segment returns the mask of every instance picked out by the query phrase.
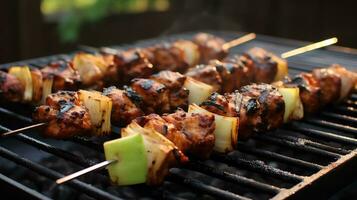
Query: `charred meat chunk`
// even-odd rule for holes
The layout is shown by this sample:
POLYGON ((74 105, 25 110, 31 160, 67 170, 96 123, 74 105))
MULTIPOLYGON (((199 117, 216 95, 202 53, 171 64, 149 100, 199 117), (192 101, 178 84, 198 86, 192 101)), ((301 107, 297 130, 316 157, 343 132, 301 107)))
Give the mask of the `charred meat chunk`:
POLYGON ((312 74, 317 80, 321 89, 321 97, 320 102, 323 106, 324 105, 337 101, 339 99, 341 88, 341 79, 339 75, 335 73, 332 69, 326 68, 322 68, 324 69, 314 69, 312 73, 312 74))
POLYGON ((4 99, 6 101, 18 102, 23 100, 23 96, 25 88, 23 84, 14 76, 5 72, 1 71, 0 72, 0 101, 4 99))
POLYGON ((154 130, 161 134, 171 141, 177 146, 179 150, 185 153, 189 152, 190 147, 191 149, 192 143, 183 132, 178 130, 175 126, 175 125, 171 123, 164 120, 160 115, 155 114, 151 114, 146 116, 140 117, 135 120, 138 124, 145 128, 149 128, 154 130))
POLYGON ((321 101, 320 103, 322 93, 321 90, 319 83, 315 77, 313 77, 313 75, 309 73, 302 73, 290 79, 288 79, 288 78, 284 80, 284 83, 288 88, 290 85, 294 87, 299 87, 300 91, 300 97, 304 108, 304 112, 309 113, 313 113, 317 111, 321 106, 321 101))
POLYGON ((136 93, 142 97, 143 107, 144 112, 148 114, 153 113, 163 113, 168 112, 170 111, 169 96, 169 90, 162 84, 154 80, 137 78, 132 80, 131 87, 136 93))
POLYGON ((56 62, 50 63, 49 65, 41 69, 41 73, 42 73, 44 79, 49 78, 53 78, 53 82, 52 91, 56 92, 60 90, 78 90, 81 83, 79 74, 71 67, 71 63, 64 61, 58 61, 56 62))
POLYGON ((215 140, 214 132, 215 128, 214 117, 213 115, 200 114, 194 113, 187 113, 181 110, 179 110, 172 114, 165 114, 162 118, 166 121, 173 124, 180 131, 191 141, 191 146, 189 149, 191 154, 198 157, 203 159, 209 157, 213 149, 214 144, 215 140))
POLYGON ((202 82, 212 86, 215 90, 216 91, 220 91, 222 83, 222 79, 219 72, 217 70, 215 66, 209 65, 199 65, 194 68, 191 68, 185 75, 194 79, 202 82))
POLYGON ((193 41, 196 45, 198 45, 200 53, 200 63, 204 63, 205 64, 209 62, 210 60, 215 59, 221 60, 225 58, 228 54, 227 50, 223 48, 223 44, 226 42, 222 39, 213 35, 205 33, 199 33, 194 36, 193 41))
POLYGON ((43 132, 44 136, 46 136, 60 139, 67 138, 71 137, 76 135, 89 134, 92 129, 92 126, 87 108, 84 107, 79 100, 76 92, 62 91, 49 95, 46 99, 46 103, 36 108, 33 114, 34 121, 47 123, 45 127, 43 132))
POLYGON ((136 49, 126 51, 122 51, 118 53, 114 56, 114 64, 116 67, 118 79, 119 80, 121 84, 126 84, 130 82, 133 78, 146 78, 153 74, 154 71, 153 66, 149 61, 145 54, 144 54, 142 50, 136 49))
POLYGON ((236 93, 224 95, 221 95, 217 93, 213 93, 206 101, 202 102, 200 106, 205 109, 211 112, 219 115, 231 117, 235 117, 239 116, 239 107, 237 107, 237 101, 240 101, 240 99, 235 99, 240 97, 234 94, 236 93))
POLYGON ((260 132, 269 131, 277 128, 283 124, 283 120, 284 114, 285 104, 282 96, 275 87, 267 84, 253 84, 251 85, 242 87, 240 91, 241 95, 242 95, 241 99, 240 112, 240 118, 239 133, 243 138, 249 136, 252 132, 250 131, 254 130, 254 132, 260 132))
POLYGON ((189 66, 187 62, 186 62, 184 58, 184 54, 185 52, 181 49, 171 44, 167 43, 163 43, 163 44, 153 46, 153 47, 146 48, 144 51, 149 60, 153 65, 154 66, 154 70, 157 72, 164 70, 168 70, 182 73, 186 71, 187 70, 189 66))
POLYGON ((151 80, 154 80, 162 84, 167 88, 168 88, 170 94, 169 98, 170 104, 170 110, 175 110, 178 108, 186 109, 188 105, 188 100, 189 90, 183 87, 184 83, 187 77, 177 72, 167 71, 162 71, 150 77, 151 80))
POLYGON ((142 110, 138 107, 138 105, 134 103, 135 102, 135 98, 134 98, 134 102, 129 98, 133 95, 127 93, 131 91, 121 90, 114 87, 109 87, 111 88, 106 88, 103 93, 105 95, 109 97, 112 101, 112 105, 111 122, 116 125, 123 126, 128 124, 133 120, 138 117, 143 115, 144 114, 142 110))
POLYGON ((253 48, 243 55, 247 60, 251 60, 254 66, 254 74, 255 79, 254 81, 258 83, 270 83, 273 81, 278 70, 278 62, 274 61, 272 57, 268 52, 261 48, 253 48))

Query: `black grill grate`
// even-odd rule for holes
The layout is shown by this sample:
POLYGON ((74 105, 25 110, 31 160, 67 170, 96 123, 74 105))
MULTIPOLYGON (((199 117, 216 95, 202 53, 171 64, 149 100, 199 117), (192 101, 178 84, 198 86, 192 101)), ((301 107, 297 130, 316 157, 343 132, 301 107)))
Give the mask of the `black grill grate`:
MULTIPOLYGON (((173 199, 213 198, 222 199, 246 199, 293 198, 302 195, 317 195, 321 198, 326 197, 349 180, 355 180, 357 136, 357 94, 353 94, 349 99, 342 104, 326 110, 315 116, 310 116, 301 121, 289 124, 274 132, 257 135, 249 140, 239 142, 238 149, 227 155, 213 154, 210 160, 204 161, 193 161, 182 169, 173 168, 171 174, 166 180, 163 186, 153 188, 143 185, 128 187, 117 187, 108 185, 109 182, 105 171, 96 172, 80 179, 71 182, 64 186, 54 186, 53 180, 72 171, 91 165, 103 159, 102 142, 108 139, 117 137, 115 132, 111 137, 98 139, 78 137, 65 141, 58 141, 39 137, 36 131, 24 134, 20 134, 12 138, 2 139, 0 150, 0 163, 17 163, 10 170, 19 170, 23 168, 36 173, 42 177, 39 182, 49 179, 53 187, 50 191, 56 190, 61 191, 68 187, 74 188, 76 197, 82 198, 83 193, 85 198, 110 199, 130 198, 173 199), (52 162, 42 163, 48 158, 52 158, 52 162), (61 164, 56 166, 54 160, 59 160, 61 164), (320 188, 324 188, 324 193, 318 193, 320 188), (71 151, 74 146, 77 151, 71 151)), ((313 68, 334 63, 339 63, 348 67, 357 66, 356 55, 341 52, 335 47, 330 50, 319 50, 289 59, 290 73, 294 74, 304 71, 309 71, 313 68)), ((0 106, 0 130, 4 132, 20 127, 31 124, 30 109, 25 106, 6 104, 0 106)), ((281 53, 305 43, 263 36, 259 36, 256 40, 233 49, 233 53, 240 53, 254 46, 262 47, 277 53, 281 53)), ((34 198, 45 198, 41 192, 52 198, 63 198, 65 192, 60 193, 56 196, 30 184, 15 184, 17 189, 34 198), (40 193, 36 192, 33 188, 37 189, 40 193)), ((52 61, 70 59, 70 55, 58 55, 3 65, 0 68, 5 68, 14 64, 18 65, 29 64, 34 67, 38 67, 52 61)), ((0 170, 0 184, 10 185, 9 180, 21 181, 22 177, 18 177, 1 165, 0 170)), ((174 39, 178 37, 190 37, 192 34, 182 34, 166 38, 141 41, 135 46, 146 46, 164 39, 174 39)), ((214 33, 221 36, 228 40, 237 37, 237 33, 225 32, 214 33)), ((120 46, 125 49, 131 46, 120 46)))

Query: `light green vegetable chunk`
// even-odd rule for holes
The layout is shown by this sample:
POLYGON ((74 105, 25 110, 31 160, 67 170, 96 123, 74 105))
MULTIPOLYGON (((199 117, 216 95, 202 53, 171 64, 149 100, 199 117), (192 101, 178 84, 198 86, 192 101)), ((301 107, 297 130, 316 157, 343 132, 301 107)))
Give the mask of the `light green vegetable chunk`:
POLYGON ((108 166, 109 176, 110 174, 111 181, 119 185, 130 185, 144 183, 146 182, 147 175, 148 171, 147 162, 147 155, 145 151, 145 147, 142 135, 137 134, 110 141, 104 143, 104 149, 106 160, 117 160, 119 161, 108 166))

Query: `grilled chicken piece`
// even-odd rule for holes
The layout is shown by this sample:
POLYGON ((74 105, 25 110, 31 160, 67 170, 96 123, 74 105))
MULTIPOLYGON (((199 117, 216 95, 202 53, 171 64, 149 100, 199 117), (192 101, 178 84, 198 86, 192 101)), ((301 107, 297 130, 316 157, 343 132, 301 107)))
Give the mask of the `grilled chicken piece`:
POLYGON ((34 121, 41 122, 45 122, 49 123, 45 127, 43 133, 46 136, 62 139, 71 137, 75 135, 88 134, 92 130, 92 126, 87 108, 84 107, 79 100, 76 92, 62 91, 49 95, 46 99, 46 104, 41 106, 37 107, 33 115, 34 121))
POLYGON ((242 55, 248 60, 252 60, 251 61, 253 65, 255 81, 257 83, 269 83, 273 82, 276 74, 277 74, 278 70, 278 64, 277 62, 273 60, 272 55, 263 49, 261 48, 252 48, 247 52, 242 55))
POLYGON ((335 73, 332 69, 328 68, 325 68, 321 69, 314 69, 312 72, 313 77, 315 77, 319 83, 321 90, 320 102, 321 106, 323 106, 333 102, 335 102, 339 99, 340 95, 341 87, 341 79, 339 75, 335 73))
POLYGON ((184 83, 187 77, 177 72, 167 71, 162 71, 150 77, 150 79, 154 80, 164 85, 169 90, 170 94, 169 98, 170 106, 170 110, 175 110, 178 108, 186 109, 188 106, 188 100, 189 90, 183 87, 184 83))
POLYGON ((185 75, 194 79, 200 81, 209 85, 213 86, 214 90, 216 91, 220 91, 222 82, 222 79, 219 72, 217 70, 215 66, 209 65, 199 65, 194 68, 191 68, 185 75))
POLYGON ((260 132, 269 131, 277 128, 283 124, 284 111, 285 105, 283 97, 276 88, 271 85, 267 84, 251 84, 251 85, 242 87, 240 91, 242 98, 236 98, 242 100, 240 108, 240 120, 239 133, 243 138, 250 135, 251 131, 260 132))
POLYGON ((131 88, 125 88, 128 90, 121 90, 114 87, 109 87, 111 88, 106 88, 103 93, 104 95, 109 97, 112 101, 112 105, 111 122, 116 125, 123 126, 128 124, 133 120, 138 117, 143 115, 144 114, 142 110, 137 106, 141 104, 141 100, 139 96, 133 91, 129 89, 131 88))
POLYGON ((213 113, 224 116, 231 117, 239 117, 239 138, 243 139, 249 137, 252 133, 268 131, 278 127, 283 123, 284 111, 284 101, 282 96, 277 89, 267 84, 253 84, 251 85, 242 87, 240 92, 229 93, 222 95, 215 93, 206 101, 201 104, 201 107, 213 113))
POLYGON ((250 73, 249 68, 245 66, 245 65, 241 60, 237 60, 238 56, 237 58, 232 58, 226 61, 227 62, 223 62, 216 60, 209 61, 211 65, 216 67, 216 69, 219 73, 222 80, 221 93, 228 93, 240 88, 241 87, 250 83, 252 79, 253 73, 250 73))
POLYGON ((321 106, 322 101, 320 103, 322 92, 319 83, 315 77, 312 74, 308 73, 302 73, 298 75, 295 75, 297 76, 290 78, 292 79, 287 78, 283 81, 285 86, 289 87, 290 85, 293 87, 299 87, 300 91, 300 97, 303 104, 305 114, 306 113, 313 113, 317 111, 321 106))
POLYGON ((129 83, 133 78, 146 78, 153 74, 154 71, 153 66, 149 61, 147 57, 143 52, 142 50, 136 49, 126 51, 122 51, 118 53, 114 56, 114 65, 116 66, 117 70, 117 75, 120 82, 120 83, 125 84, 129 83))
POLYGON ((145 54, 148 58, 155 68, 153 69, 157 72, 164 70, 168 70, 182 73, 186 71, 187 70, 189 66, 187 62, 186 62, 184 58, 184 54, 185 52, 181 49, 171 44, 167 43, 162 44, 147 48, 144 50, 145 54))
POLYGON ((336 64, 334 64, 328 68, 340 76, 341 80, 341 87, 339 100, 341 100, 345 98, 355 89, 357 81, 357 76, 356 72, 350 71, 340 65, 336 64))
POLYGON ((81 83, 79 74, 71 67, 71 63, 70 63, 63 61, 58 61, 56 62, 50 63, 49 65, 41 69, 41 72, 43 76, 43 78, 46 78, 53 77, 53 81, 52 92, 56 92, 60 90, 78 90, 79 86, 81 83))
POLYGON ((206 101, 202 102, 201 107, 213 113, 224 116, 231 117, 238 117, 239 115, 239 106, 237 109, 237 100, 231 96, 235 94, 236 93, 224 95, 221 95, 217 93, 213 93, 206 101))
POLYGON ((102 58, 106 65, 105 71, 103 72, 104 78, 103 76, 103 81, 105 84, 106 85, 116 85, 119 80, 118 73, 118 69, 115 63, 114 62, 114 55, 112 54, 102 54, 102 58))
POLYGON ((14 102, 17 102, 22 101, 25 89, 23 84, 14 76, 5 72, 1 71, 0 72, 0 101, 3 100, 14 102))
POLYGON ((137 78, 132 80, 131 86, 134 91, 140 96, 142 97, 143 106, 142 107, 145 113, 149 114, 152 113, 159 113, 157 114, 168 112, 170 111, 169 96, 169 90, 162 84, 153 80, 137 78))
POLYGON ((220 38, 210 34, 204 33, 200 33, 196 35, 195 35, 192 41, 197 45, 198 45, 200 53, 200 63, 208 63, 210 60, 215 59, 221 60, 225 58, 228 54, 228 51, 225 49, 223 49, 223 45, 225 42, 224 40, 220 38))
POLYGON ((191 154, 200 158, 204 159, 209 157, 213 149, 215 140, 214 132, 215 128, 214 117, 213 115, 200 114, 194 113, 187 113, 182 110, 179 110, 172 114, 166 114, 161 117, 168 122, 173 124, 179 131, 186 135, 187 139, 191 141, 191 145, 189 149, 191 154))
POLYGON ((182 153, 187 153, 192 145, 192 143, 183 132, 179 131, 173 124, 166 121, 159 115, 155 114, 151 114, 149 115, 140 117, 134 120, 138 123, 138 124, 145 128, 150 128, 155 130, 163 135, 176 145, 180 151, 184 152, 182 153))
POLYGON ((239 78, 236 78, 237 83, 235 83, 236 90, 243 86, 250 84, 248 83, 254 82, 256 74, 255 75, 255 71, 254 62, 250 59, 244 56, 233 56, 235 57, 228 58, 224 60, 224 63, 232 63, 238 66, 239 67, 235 67, 236 71, 233 72, 233 76, 239 78))

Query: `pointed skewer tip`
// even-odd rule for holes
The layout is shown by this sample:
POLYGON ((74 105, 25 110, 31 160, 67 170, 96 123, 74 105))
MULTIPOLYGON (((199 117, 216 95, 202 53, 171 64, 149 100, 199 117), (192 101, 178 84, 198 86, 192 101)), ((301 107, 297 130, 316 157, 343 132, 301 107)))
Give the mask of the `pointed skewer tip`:
POLYGON ((254 39, 256 38, 256 34, 254 33, 250 33, 245 35, 230 41, 225 43, 224 45, 223 43, 223 49, 227 50, 231 48, 239 45, 254 39))
POLYGON ((57 184, 62 184, 71 180, 79 177, 86 174, 94 171, 105 167, 113 163, 117 162, 117 160, 108 160, 96 164, 87 168, 81 170, 71 174, 58 179, 56 181, 57 184))
POLYGON ((301 54, 317 49, 328 46, 334 44, 338 42, 338 38, 337 37, 333 37, 322 41, 310 44, 296 49, 291 50, 281 54, 282 59, 283 58, 287 58, 301 54))
POLYGON ((1 135, 0 133, 1 137, 6 137, 18 134, 23 131, 29 130, 34 128, 43 126, 47 124, 48 123, 43 122, 45 123, 40 123, 36 124, 21 128, 14 130, 12 130, 2 134, 1 135))

